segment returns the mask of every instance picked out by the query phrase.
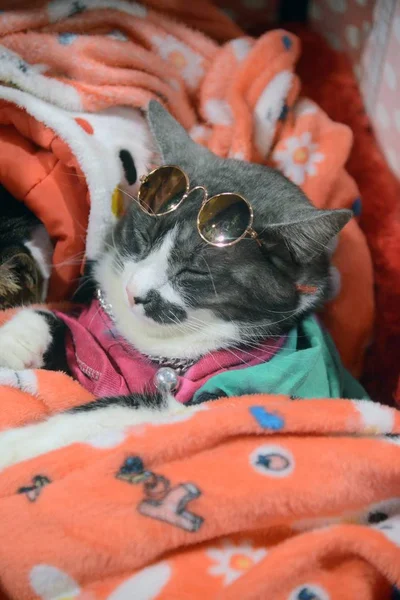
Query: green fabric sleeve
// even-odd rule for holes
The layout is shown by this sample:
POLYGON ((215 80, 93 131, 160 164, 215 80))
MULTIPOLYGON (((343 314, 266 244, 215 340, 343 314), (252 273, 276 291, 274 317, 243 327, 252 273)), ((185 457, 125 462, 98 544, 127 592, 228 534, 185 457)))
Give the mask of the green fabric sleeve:
POLYGON ((270 361, 255 366, 223 372, 209 379, 203 387, 195 393, 194 401, 201 393, 219 394, 229 396, 235 396, 254 393, 265 393, 290 395, 300 398, 339 398, 368 399, 368 395, 359 383, 342 366, 338 353, 328 333, 321 328, 315 317, 307 317, 297 327, 290 331, 284 346, 270 361))

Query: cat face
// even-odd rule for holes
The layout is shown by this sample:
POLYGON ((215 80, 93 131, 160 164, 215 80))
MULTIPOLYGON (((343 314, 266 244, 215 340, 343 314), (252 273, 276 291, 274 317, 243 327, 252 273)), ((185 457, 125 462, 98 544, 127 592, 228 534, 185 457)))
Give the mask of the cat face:
POLYGON ((228 248, 215 248, 203 241, 197 231, 196 222, 203 196, 195 191, 173 213, 157 218, 145 214, 134 201, 107 239, 104 252, 95 267, 95 277, 107 299, 112 304, 117 327, 122 334, 142 352, 172 357, 195 357, 217 348, 255 342, 270 335, 279 335, 293 326, 304 314, 320 305, 329 291, 329 243, 351 216, 350 211, 319 211, 313 208, 301 191, 278 172, 266 167, 234 160, 223 160, 192 142, 185 132, 159 104, 151 103, 149 113, 150 126, 161 151, 164 164, 177 164, 189 175, 191 187, 201 185, 207 188, 209 196, 223 192, 237 192, 249 200, 255 213, 253 227, 263 242, 262 251, 253 239, 247 238, 228 248), (305 295, 298 291, 298 283, 315 289, 314 293, 305 295))

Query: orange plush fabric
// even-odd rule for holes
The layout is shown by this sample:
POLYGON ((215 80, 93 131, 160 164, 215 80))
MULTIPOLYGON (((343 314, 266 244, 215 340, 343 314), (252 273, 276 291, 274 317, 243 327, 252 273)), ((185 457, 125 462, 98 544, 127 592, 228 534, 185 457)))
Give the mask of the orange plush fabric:
MULTIPOLYGON (((116 430, 0 471, 0 546, 0 597, 5 600, 130 600, 138 597, 161 600, 196 597, 289 600, 389 600, 392 586, 400 584, 400 534, 398 493, 400 416, 395 410, 368 402, 341 400, 293 400, 275 395, 224 399, 166 417, 165 423, 116 430)), ((1 54, 0 71, 8 86, 0 89, 6 116, 1 178, 22 200, 31 201, 30 190, 38 190, 30 205, 35 211, 57 202, 43 217, 59 250, 55 273, 79 248, 68 246, 78 234, 71 215, 86 219, 96 191, 82 172, 84 153, 72 152, 61 131, 80 133, 81 147, 89 155, 97 144, 98 124, 93 113, 126 100, 133 107, 146 108, 148 97, 160 97, 197 139, 221 155, 274 164, 300 185, 319 207, 351 207, 359 191, 344 169, 351 144, 351 130, 331 121, 316 104, 298 96, 299 80, 292 74, 301 48, 296 37, 283 31, 272 32, 255 41, 247 37, 221 46, 149 11, 149 20, 124 12, 128 3, 109 0, 114 11, 83 9, 96 2, 50 2, 64 15, 50 23, 48 9, 0 15, 1 42, 19 55, 1 54), (74 182, 73 191, 64 191, 53 173, 65 173, 67 188, 74 182), (54 128, 45 127, 47 112, 56 115, 54 128), (152 27, 160 39, 151 45, 146 35, 152 27), (127 40, 106 37, 118 27, 127 40), (65 17, 65 7, 80 9, 65 17), (18 177, 24 160, 28 168, 18 177), (18 62, 24 59, 40 69, 18 62), (205 71, 199 78, 198 65, 205 71)), ((358 373, 373 317, 371 262, 363 235, 354 219, 341 234, 334 260, 341 274, 342 291, 324 315, 348 367, 358 373)), ((64 374, 29 370, 18 372, 4 370, 0 372, 0 427, 6 429, 44 419, 48 415, 91 401, 91 395, 64 374)), ((199 9, 170 0, 174 18, 199 9)), ((57 277, 68 287, 75 275, 65 271, 57 277)), ((204 11, 203 23, 214 23, 215 13, 204 11)), ((105 201, 111 213, 113 181, 105 201)), ((113 131, 101 133, 111 144, 113 131)), ((0 314, 0 325, 13 313, 0 314)))
MULTIPOLYGON (((68 111, 79 111, 87 125, 87 135, 96 138, 96 130, 88 113, 123 104, 144 109, 150 98, 155 97, 165 103, 173 114, 189 131, 193 138, 221 156, 272 164, 300 186, 318 207, 351 207, 358 196, 357 186, 344 169, 352 143, 351 131, 345 126, 332 122, 317 105, 299 97, 300 82, 294 72, 300 53, 300 41, 292 34, 280 29, 266 34, 259 39, 239 38, 220 46, 215 41, 148 6, 108 1, 105 8, 96 8, 96 2, 52 2, 45 8, 32 11, 7 11, 0 15, 0 38, 5 48, 2 55, 3 79, 29 94, 54 103, 68 115, 68 111)), ((364 352, 371 335, 374 310, 371 260, 365 240, 354 220, 342 233, 334 261, 342 277, 341 294, 326 308, 325 318, 347 368, 357 376, 361 373, 364 352), (363 289, 362 302, 357 302, 355 294, 363 289)), ((46 180, 41 198, 49 205, 55 170, 46 180)), ((173 13, 174 19, 180 14, 186 23, 190 10, 178 5, 173 13)), ((218 14, 208 9, 204 7, 205 22, 210 23, 218 14)), ((220 29, 228 37, 234 33, 226 28, 226 17, 221 17, 220 29)), ((25 111, 30 112, 31 102, 21 99, 25 111)), ((84 199, 78 210, 89 211, 84 199)), ((94 189, 87 182, 91 203, 94 189)), ((65 137, 55 130, 56 135, 66 142, 65 137)), ((86 217, 80 214, 80 224, 86 217)), ((109 205, 111 211, 111 189, 109 205)))
MULTIPOLYGON (((5 597, 11 600, 46 600, 57 598, 84 600, 125 600, 137 598, 172 600, 179 598, 302 600, 315 597, 321 600, 390 600, 390 586, 400 583, 400 532, 398 482, 400 475, 400 438, 383 434, 400 434, 400 412, 366 401, 297 400, 276 396, 249 396, 219 400, 168 416, 164 422, 105 432, 81 444, 73 445, 0 471, 0 537, 7 542, 0 545, 0 584, 5 597)), ((1 411, 2 425, 18 425, 58 409, 64 404, 75 405, 87 401, 73 381, 60 374, 21 371, 18 382, 8 371, 0 373, 8 409, 1 411)))
POLYGON ((6 102, 0 102, 0 180, 15 197, 24 202, 44 223, 54 245, 53 267, 48 296, 49 301, 61 300, 69 297, 73 291, 80 273, 80 263, 85 251, 85 234, 88 220, 89 204, 85 179, 82 175, 78 164, 67 144, 58 136, 43 124, 18 107, 6 102))

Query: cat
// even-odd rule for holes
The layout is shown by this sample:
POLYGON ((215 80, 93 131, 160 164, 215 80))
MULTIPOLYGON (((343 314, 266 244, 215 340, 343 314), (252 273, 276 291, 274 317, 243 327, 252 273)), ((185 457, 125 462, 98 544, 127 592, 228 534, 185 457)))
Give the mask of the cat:
MULTIPOLYGON (((192 186, 206 186, 209 196, 223 192, 238 192, 250 202, 254 212, 254 228, 262 242, 262 250, 252 238, 245 238, 231 247, 219 248, 207 245, 198 234, 196 220, 202 200, 193 193, 173 212, 157 219, 143 212, 135 201, 105 239, 103 252, 89 267, 103 310, 112 316, 113 328, 135 352, 151 357, 192 362, 215 350, 249 344, 254 345, 267 338, 279 336, 294 326, 306 315, 320 308, 330 293, 330 246, 341 229, 353 215, 349 210, 317 210, 299 188, 274 169, 264 166, 231 159, 222 159, 192 141, 186 132, 160 104, 151 100, 148 112, 149 128, 158 146, 163 165, 177 165, 188 174, 192 186)), ((198 410, 198 406, 183 408, 171 394, 156 391, 150 394, 134 393, 100 398, 84 406, 51 417, 45 422, 0 433, 0 467, 73 443, 81 441, 106 430, 165 418, 166 414, 180 410, 198 410)), ((69 326, 67 318, 47 311, 27 309, 20 312, 0 328, 0 366, 15 369, 34 367, 68 371, 64 340, 69 326)), ((97 307, 91 318, 98 318, 99 311, 97 307)))
POLYGON ((50 273, 52 250, 50 239, 41 221, 21 202, 15 199, 7 189, 0 185, 0 309, 4 309, 28 304, 44 302, 46 298, 50 273))

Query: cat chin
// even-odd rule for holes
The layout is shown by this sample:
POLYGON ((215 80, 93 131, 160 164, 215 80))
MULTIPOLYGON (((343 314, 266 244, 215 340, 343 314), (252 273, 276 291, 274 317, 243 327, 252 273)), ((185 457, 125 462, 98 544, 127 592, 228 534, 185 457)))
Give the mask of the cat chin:
POLYGON ((157 323, 144 315, 133 312, 128 305, 122 292, 121 277, 114 270, 112 256, 108 254, 95 265, 94 276, 107 300, 112 306, 115 324, 118 332, 139 351, 148 355, 170 358, 197 358, 212 351, 237 344, 241 338, 239 326, 230 321, 226 322, 219 318, 211 310, 188 310, 188 319, 176 325, 166 325, 157 323))
POLYGON ((203 318, 203 324, 199 330, 194 331, 190 328, 195 327, 195 322, 189 319, 178 326, 162 325, 152 322, 146 318, 138 318, 129 313, 114 309, 116 325, 118 330, 136 349, 145 354, 170 358, 197 358, 213 351, 235 344, 239 337, 239 329, 233 324, 212 319, 208 322, 203 318))

